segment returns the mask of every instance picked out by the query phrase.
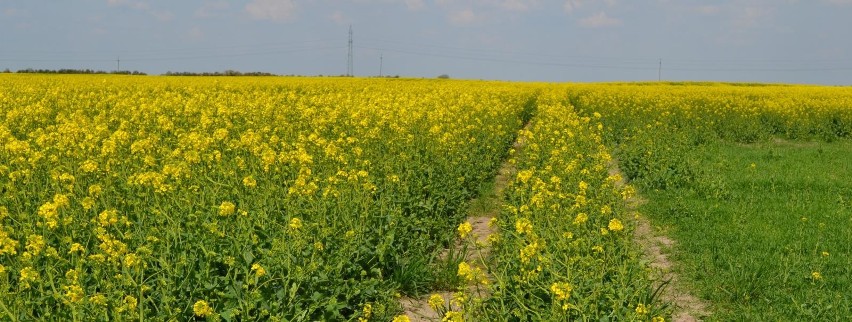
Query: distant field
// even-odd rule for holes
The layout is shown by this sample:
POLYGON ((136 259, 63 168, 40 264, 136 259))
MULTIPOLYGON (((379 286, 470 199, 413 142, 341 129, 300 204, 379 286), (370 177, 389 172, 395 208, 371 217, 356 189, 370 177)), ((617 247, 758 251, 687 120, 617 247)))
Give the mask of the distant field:
POLYGON ((639 210, 678 242, 672 254, 677 270, 696 295, 711 303, 711 319, 837 319, 850 314, 850 251, 844 242, 852 235, 848 179, 852 125, 852 89, 802 86, 737 86, 721 84, 543 84, 437 80, 325 78, 250 78, 0 75, 0 320, 343 320, 404 321, 417 319, 402 315, 400 297, 427 297, 434 292, 454 292, 451 301, 430 304, 448 320, 669 320, 678 305, 660 299, 650 264, 633 237, 635 223, 624 202, 637 192, 650 201, 639 210), (476 245, 464 228, 470 200, 488 191, 499 166, 506 161, 514 166, 499 202, 489 242, 476 245), (630 180, 628 187, 610 170, 616 164, 630 180), (489 256, 474 262, 465 254, 485 249, 489 256))

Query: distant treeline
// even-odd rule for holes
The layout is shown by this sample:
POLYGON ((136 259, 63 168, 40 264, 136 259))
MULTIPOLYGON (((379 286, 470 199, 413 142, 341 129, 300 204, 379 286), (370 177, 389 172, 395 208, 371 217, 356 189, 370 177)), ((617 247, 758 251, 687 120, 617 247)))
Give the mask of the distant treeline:
MULTIPOLYGON (((105 71, 101 70, 81 69, 60 69, 56 70, 44 69, 35 69, 30 68, 26 69, 19 70, 15 73, 25 73, 48 74, 108 74, 131 75, 148 75, 142 72, 136 71, 105 71)), ((10 72, 8 69, 3 72, 10 72)))
POLYGON ((175 72, 169 71, 164 74, 166 76, 277 76, 276 74, 265 72, 243 72, 232 70, 226 70, 223 72, 203 72, 199 73, 193 72, 175 72))

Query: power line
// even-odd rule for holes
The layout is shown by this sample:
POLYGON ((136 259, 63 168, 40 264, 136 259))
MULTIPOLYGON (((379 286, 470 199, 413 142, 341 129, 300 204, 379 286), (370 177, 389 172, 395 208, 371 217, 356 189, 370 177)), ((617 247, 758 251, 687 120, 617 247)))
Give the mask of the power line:
MULTIPOLYGON (((576 68, 599 69, 651 70, 658 70, 658 79, 661 80, 662 64, 661 58, 656 61, 647 60, 631 63, 602 63, 598 62, 588 63, 568 63, 548 61, 517 59, 497 58, 469 55, 448 54, 442 53, 416 51, 383 47, 383 48, 360 46, 355 46, 358 48, 369 49, 379 51, 389 51, 411 55, 448 58, 460 59, 474 61, 485 61, 505 63, 511 63, 531 65, 556 66, 576 68)), ((696 71, 719 72, 803 72, 826 71, 843 71, 852 70, 852 67, 842 66, 834 66, 830 67, 806 68, 760 68, 756 67, 736 68, 725 67, 707 68, 671 67, 665 69, 669 71, 696 71)))

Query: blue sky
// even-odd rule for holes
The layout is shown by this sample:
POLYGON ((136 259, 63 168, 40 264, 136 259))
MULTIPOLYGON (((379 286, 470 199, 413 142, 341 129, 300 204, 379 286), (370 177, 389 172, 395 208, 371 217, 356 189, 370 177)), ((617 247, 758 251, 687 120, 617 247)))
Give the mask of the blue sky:
POLYGON ((263 0, 238 1, 204 0, 159 1, 151 0, 80 0, 74 1, 0 0, 0 69, 47 68, 82 68, 114 70, 119 58, 122 70, 137 70, 153 74, 169 71, 265 71, 279 74, 334 75, 346 73, 348 28, 354 28, 354 71, 357 76, 377 76, 381 65, 383 74, 430 78, 445 73, 454 78, 536 81, 621 81, 657 80, 661 58, 663 80, 709 80, 836 84, 852 84, 852 0, 722 0, 718 1, 628 0, 263 0))

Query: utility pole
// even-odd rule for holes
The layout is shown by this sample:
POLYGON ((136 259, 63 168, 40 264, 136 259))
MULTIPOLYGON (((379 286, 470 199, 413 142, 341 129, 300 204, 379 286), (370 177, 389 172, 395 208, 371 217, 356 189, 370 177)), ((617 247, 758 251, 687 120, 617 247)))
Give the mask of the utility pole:
POLYGON ((121 71, 120 66, 120 56, 117 56, 116 63, 117 61, 117 67, 116 71, 119 72, 121 71))
POLYGON ((662 60, 660 57, 659 61, 658 74, 658 82, 661 81, 661 72, 662 64, 662 60))
POLYGON ((381 77, 383 76, 382 72, 383 64, 383 54, 380 54, 380 64, 379 73, 379 77, 381 77))
POLYGON ((349 27, 348 54, 347 67, 347 76, 351 76, 350 77, 354 76, 354 71, 353 44, 353 32, 351 24, 349 27))

